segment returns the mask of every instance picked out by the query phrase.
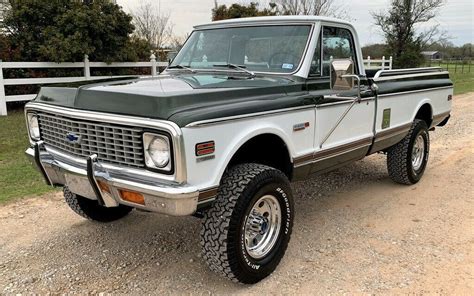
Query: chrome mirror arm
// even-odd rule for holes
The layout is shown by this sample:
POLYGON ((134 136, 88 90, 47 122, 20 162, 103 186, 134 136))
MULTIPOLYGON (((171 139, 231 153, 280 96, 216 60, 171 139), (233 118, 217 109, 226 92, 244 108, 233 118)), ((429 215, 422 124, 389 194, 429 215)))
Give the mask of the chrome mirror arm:
POLYGON ((345 74, 347 75, 342 75, 339 77, 344 78, 352 78, 356 79, 357 83, 358 98, 358 102, 360 102, 361 98, 360 81, 360 77, 358 75, 352 74, 345 74))

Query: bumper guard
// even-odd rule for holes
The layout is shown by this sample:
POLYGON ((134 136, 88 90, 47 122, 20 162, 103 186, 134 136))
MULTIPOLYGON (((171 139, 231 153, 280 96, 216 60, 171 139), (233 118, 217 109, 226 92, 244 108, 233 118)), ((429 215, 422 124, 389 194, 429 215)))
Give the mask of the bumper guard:
POLYGON ((162 183, 153 178, 145 178, 124 172, 120 168, 106 169, 98 162, 96 154, 91 155, 85 160, 66 155, 45 146, 43 141, 38 141, 25 152, 36 165, 48 185, 55 186, 67 186, 71 192, 90 199, 97 200, 99 204, 109 208, 121 204, 145 210, 176 216, 190 215, 196 212, 198 202, 199 190, 193 186, 171 183, 162 183), (144 198, 144 205, 130 202, 122 199, 120 193, 123 189, 142 194, 144 198), (98 182, 105 183, 110 190, 106 192, 99 187, 98 182))

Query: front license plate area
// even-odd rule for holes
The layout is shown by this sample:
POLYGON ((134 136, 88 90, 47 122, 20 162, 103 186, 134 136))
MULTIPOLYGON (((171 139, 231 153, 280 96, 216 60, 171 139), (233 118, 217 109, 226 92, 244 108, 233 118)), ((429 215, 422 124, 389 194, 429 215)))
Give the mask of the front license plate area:
POLYGON ((72 174, 67 174, 66 172, 65 176, 66 184, 70 191, 78 195, 91 199, 95 200, 97 199, 95 194, 91 186, 87 177, 84 177, 72 174))

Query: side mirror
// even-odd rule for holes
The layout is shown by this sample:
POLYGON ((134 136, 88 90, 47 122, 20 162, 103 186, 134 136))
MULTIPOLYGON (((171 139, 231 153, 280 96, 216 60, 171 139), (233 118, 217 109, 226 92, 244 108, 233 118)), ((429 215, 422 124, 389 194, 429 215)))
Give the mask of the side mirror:
POLYGON ((360 93, 360 77, 354 74, 354 64, 352 60, 348 59, 341 59, 339 60, 333 60, 331 63, 330 80, 330 84, 331 90, 341 91, 346 90, 352 90, 354 87, 356 80, 357 82, 358 96, 359 100, 361 98, 360 93))
POLYGON ((340 60, 333 60, 330 65, 331 69, 330 77, 331 89, 334 90, 351 90, 354 86, 354 82, 353 78, 343 78, 342 76, 346 75, 350 75, 354 74, 354 66, 352 60, 348 59, 342 59, 340 60))

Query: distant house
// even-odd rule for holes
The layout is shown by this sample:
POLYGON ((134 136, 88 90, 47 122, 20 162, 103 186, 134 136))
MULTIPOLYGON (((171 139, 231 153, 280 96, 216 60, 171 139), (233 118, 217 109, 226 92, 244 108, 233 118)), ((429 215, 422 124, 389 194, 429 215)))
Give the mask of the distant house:
POLYGON ((438 51, 424 51, 420 53, 425 57, 426 60, 441 60, 443 57, 442 53, 438 51))

